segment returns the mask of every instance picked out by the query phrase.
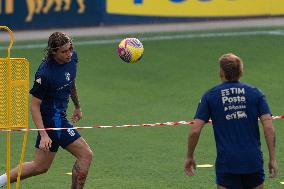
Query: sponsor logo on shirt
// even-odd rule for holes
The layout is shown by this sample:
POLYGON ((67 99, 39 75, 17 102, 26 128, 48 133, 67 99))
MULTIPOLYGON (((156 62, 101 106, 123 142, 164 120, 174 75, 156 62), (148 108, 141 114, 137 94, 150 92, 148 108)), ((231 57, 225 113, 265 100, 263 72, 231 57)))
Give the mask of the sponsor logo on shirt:
POLYGON ((229 89, 225 89, 221 90, 222 102, 222 103, 224 107, 224 111, 227 112, 227 115, 225 116, 226 120, 239 119, 247 118, 247 115, 245 111, 246 109, 246 97, 244 96, 245 94, 245 88, 227 88, 229 89))
POLYGON ((65 72, 65 77, 67 81, 70 81, 70 73, 69 72, 65 72))

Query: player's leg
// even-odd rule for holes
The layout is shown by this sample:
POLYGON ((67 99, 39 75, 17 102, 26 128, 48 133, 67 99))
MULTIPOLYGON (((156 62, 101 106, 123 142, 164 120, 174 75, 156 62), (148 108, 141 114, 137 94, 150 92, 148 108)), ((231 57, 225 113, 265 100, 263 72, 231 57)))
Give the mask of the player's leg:
MULTIPOLYGON (((35 152, 35 156, 33 161, 23 163, 22 168, 21 175, 21 179, 24 179, 29 177, 38 175, 44 173, 46 173, 50 167, 57 152, 45 151, 38 149, 36 149, 35 152)), ((17 167, 11 170, 11 180, 12 182, 16 181, 18 171, 18 167, 17 167)))
POLYGON ((73 167, 72 174, 72 189, 81 189, 84 187, 85 181, 87 177, 88 171, 93 157, 93 153, 86 141, 81 137, 75 141, 67 146, 66 149, 67 150, 77 158, 75 163, 73 167))
POLYGON ((217 189, 227 189, 227 188, 219 185, 218 184, 217 189))
MULTIPOLYGON (((38 149, 36 149, 35 152, 35 156, 33 161, 29 162, 24 162, 22 166, 21 176, 21 180, 29 177, 34 176, 47 172, 50 167, 55 156, 56 152, 45 151, 38 149)), ((11 183, 15 182, 17 178, 19 165, 10 171, 10 179, 11 183)), ((7 181, 7 177, 6 180, 2 181, 0 187, 5 185, 7 181)), ((1 175, 0 177, 4 177, 5 173, 4 175, 1 175)))

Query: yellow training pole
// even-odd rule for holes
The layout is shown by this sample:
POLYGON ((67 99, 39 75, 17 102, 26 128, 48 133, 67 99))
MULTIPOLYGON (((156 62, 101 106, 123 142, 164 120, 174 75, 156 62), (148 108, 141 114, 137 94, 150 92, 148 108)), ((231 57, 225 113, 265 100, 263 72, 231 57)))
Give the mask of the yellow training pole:
POLYGON ((8 53, 7 57, 8 67, 8 78, 7 82, 8 90, 7 89, 8 95, 8 108, 7 131, 7 154, 6 158, 7 178, 7 189, 10 189, 10 171, 11 167, 10 167, 11 143, 11 112, 12 114, 11 107, 11 67, 11 49, 13 45, 14 41, 14 38, 13 33, 8 27, 4 26, 0 26, 0 30, 1 29, 8 31, 10 38, 10 43, 8 47, 8 53))
POLYGON ((11 58, 10 60, 11 55, 10 51, 12 47, 14 41, 14 37, 12 32, 8 27, 4 26, 0 26, 0 29, 7 30, 10 36, 10 43, 8 47, 8 53, 7 57, 8 67, 8 78, 7 82, 8 90, 7 89, 8 95, 8 111, 7 118, 8 116, 7 123, 7 128, 5 129, 9 130, 7 132, 7 152, 6 157, 7 181, 7 189, 10 189, 10 166, 11 144, 11 119, 10 121, 11 115, 11 76, 11 58))
POLYGON ((26 130, 24 134, 24 137, 22 145, 21 160, 20 158, 18 173, 16 185, 16 189, 18 189, 20 184, 20 178, 21 180, 20 174, 21 176, 22 167, 24 159, 25 149, 27 141, 28 131, 26 130))
MULTIPOLYGON (((24 139, 23 139, 21 155, 19 165, 17 180, 16 185, 16 189, 18 189, 20 184, 21 175, 22 167, 24 159, 25 150, 27 141, 28 132, 27 127, 28 129, 28 114, 26 113, 25 116, 25 120, 24 118, 25 122, 24 125, 26 130, 24 134, 24 139)), ((25 112, 29 112, 28 111, 28 97, 27 95, 25 102, 25 112)), ((26 87, 28 90, 29 86, 29 78, 27 78, 27 82, 25 82, 26 87)), ((28 72, 27 74, 29 77, 29 69, 26 71, 28 72)))

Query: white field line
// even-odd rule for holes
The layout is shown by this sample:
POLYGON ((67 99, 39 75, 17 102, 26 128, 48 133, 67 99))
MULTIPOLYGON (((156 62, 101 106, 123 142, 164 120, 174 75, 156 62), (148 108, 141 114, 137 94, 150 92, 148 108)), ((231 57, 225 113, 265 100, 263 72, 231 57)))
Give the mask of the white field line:
MULTIPOLYGON (((161 35, 157 36, 143 37, 139 38, 141 42, 146 41, 163 41, 167 40, 184 39, 204 38, 221 37, 227 37, 246 36, 267 35, 271 35, 284 36, 284 30, 268 30, 266 31, 261 31, 233 32, 225 32, 219 33, 221 32, 212 33, 192 34, 188 34, 168 35, 161 35)), ((112 44, 118 43, 122 40, 120 39, 116 39, 104 40, 96 39, 98 40, 80 41, 75 41, 75 46, 95 45, 112 44)), ((12 50, 19 50, 30 49, 45 48, 46 44, 40 43, 42 44, 34 44, 16 45, 12 47, 12 50)), ((0 50, 7 50, 7 47, 4 47, 0 46, 0 50)))

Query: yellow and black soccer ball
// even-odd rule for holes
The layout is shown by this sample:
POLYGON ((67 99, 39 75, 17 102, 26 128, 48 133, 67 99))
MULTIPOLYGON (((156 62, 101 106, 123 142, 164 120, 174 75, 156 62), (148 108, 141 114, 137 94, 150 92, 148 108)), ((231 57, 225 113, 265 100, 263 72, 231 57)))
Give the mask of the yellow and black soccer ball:
POLYGON ((118 54, 119 56, 124 62, 129 63, 135 63, 139 61, 142 57, 144 52, 144 48, 142 43, 136 38, 125 38, 119 43, 118 50, 118 54))

